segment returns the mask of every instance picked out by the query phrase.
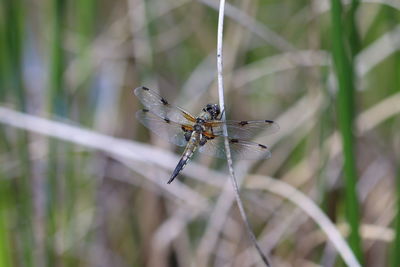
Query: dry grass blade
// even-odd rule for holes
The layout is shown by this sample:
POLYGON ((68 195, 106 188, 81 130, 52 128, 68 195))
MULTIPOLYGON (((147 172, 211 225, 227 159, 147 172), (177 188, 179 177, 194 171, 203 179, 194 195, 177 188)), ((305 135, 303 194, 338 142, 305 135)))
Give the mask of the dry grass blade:
MULTIPOLYGON (((55 138, 69 142, 89 148, 107 152, 118 160, 122 158, 126 160, 135 161, 142 163, 158 165, 160 167, 168 170, 172 170, 172 168, 178 159, 178 157, 167 151, 161 149, 157 149, 152 146, 143 144, 137 142, 116 138, 93 131, 75 126, 73 126, 60 122, 53 121, 38 117, 22 113, 0 106, 0 122, 6 125, 14 127, 55 138)), ((205 182, 217 187, 221 186, 224 176, 215 171, 210 171, 207 168, 194 163, 187 167, 189 177, 194 177, 200 181, 205 182)), ((169 187, 165 185, 167 190, 169 187)))
MULTIPOLYGON (((279 35, 266 27, 266 26, 254 20, 253 18, 242 12, 234 6, 227 3, 226 6, 226 13, 224 12, 227 16, 240 24, 245 27, 275 48, 281 51, 291 51, 296 50, 294 46, 279 35)), ((217 5, 214 1, 206 0, 197 0, 213 8, 218 9, 217 5)))
POLYGON ((340 253, 348 266, 355 267, 361 267, 348 245, 342 237, 337 229, 329 219, 319 208, 315 203, 302 193, 289 185, 285 183, 269 177, 263 177, 253 175, 251 180, 247 183, 247 187, 254 189, 264 189, 280 195, 289 200, 307 213, 323 230, 329 237, 329 239, 340 253))
MULTIPOLYGON (((234 174, 233 165, 229 143, 227 136, 227 129, 225 124, 223 129, 225 137, 225 148, 230 176, 239 210, 243 220, 246 226, 247 231, 259 254, 266 266, 271 266, 269 261, 267 257, 262 251, 252 230, 243 206, 239 193, 239 188, 234 174)), ((217 61, 218 83, 219 104, 222 111, 225 110, 224 99, 223 67, 223 29, 225 1, 221 0, 220 2, 218 23, 217 44, 217 61)), ((222 114, 222 120, 226 120, 226 113, 224 112, 222 114)))

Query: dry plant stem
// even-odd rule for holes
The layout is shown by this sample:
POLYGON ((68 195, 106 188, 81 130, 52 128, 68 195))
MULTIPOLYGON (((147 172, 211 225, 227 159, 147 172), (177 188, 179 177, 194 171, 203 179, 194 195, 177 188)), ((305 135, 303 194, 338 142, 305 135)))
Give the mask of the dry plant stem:
MULTIPOLYGON (((198 260, 204 262, 208 262, 209 255, 213 252, 218 240, 219 233, 222 229, 225 219, 234 201, 234 196, 228 186, 222 185, 224 190, 221 193, 213 208, 207 227, 198 248, 198 260)), ((289 136, 291 132, 298 131, 296 130, 308 121, 312 121, 312 118, 323 102, 321 96, 317 96, 312 98, 306 96, 301 99, 287 111, 280 115, 277 121, 279 121, 282 128, 279 135, 274 135, 269 138, 269 142, 272 144, 276 144, 280 140, 289 136), (292 121, 293 118, 297 118, 295 122, 292 121), (301 114, 300 118, 297 114, 301 114)), ((237 162, 237 170, 241 170, 241 174, 236 173, 235 177, 236 177, 240 188, 241 181, 243 177, 251 167, 248 161, 237 162)), ((265 140, 257 138, 257 142, 262 143, 266 142, 265 140)), ((265 242, 263 243, 268 243, 268 247, 274 247, 273 243, 265 242)), ((268 255, 268 249, 263 248, 263 249, 268 255)), ((259 244, 261 245, 260 239, 259 244)))
MULTIPOLYGON (((116 138, 86 129, 64 123, 49 120, 16 111, 0 106, 0 123, 17 128, 66 141, 92 149, 103 151, 108 153, 116 159, 120 161, 125 159, 141 163, 152 164, 171 171, 174 164, 179 158, 175 155, 161 149, 155 149, 154 147, 136 142, 116 138)), ((210 185, 220 187, 225 176, 215 171, 210 170, 193 162, 187 168, 188 177, 196 177, 200 181, 205 181, 210 185)), ((168 190, 169 187, 165 184, 164 189, 168 190)))
MULTIPOLYGON (((248 29, 263 40, 265 41, 273 47, 280 51, 291 51, 296 49, 292 44, 276 33, 268 28, 264 25, 255 20, 250 16, 243 12, 235 6, 231 5, 232 4, 226 3, 226 9, 224 3, 224 14, 231 19, 248 29)), ((209 0, 197 0, 212 8, 217 9, 215 1, 209 0)))
MULTIPOLYGON (((255 236, 252 230, 244 209, 243 205, 240 198, 239 191, 233 168, 233 164, 230 150, 229 143, 227 136, 227 129, 225 125, 223 129, 225 137, 225 147, 227 158, 228 166, 236 200, 237 202, 240 213, 246 226, 247 231, 259 254, 266 266, 271 266, 268 259, 264 254, 258 244, 255 236)), ((219 8, 218 26, 217 41, 217 61, 218 83, 219 104, 222 111, 226 111, 225 110, 224 103, 224 96, 223 73, 223 28, 224 16, 225 0, 221 0, 219 8)), ((222 112, 222 120, 225 120, 226 118, 225 112, 222 112)))
POLYGON ((330 237, 329 239, 342 256, 347 266, 355 267, 359 267, 361 266, 348 245, 344 240, 335 226, 323 212, 319 208, 314 202, 300 191, 289 185, 280 181, 267 177, 253 175, 251 180, 247 183, 247 187, 254 189, 266 189, 271 192, 277 193, 281 196, 285 196, 285 199, 289 200, 297 205, 311 217, 314 221, 318 223, 325 233, 327 233, 330 237))

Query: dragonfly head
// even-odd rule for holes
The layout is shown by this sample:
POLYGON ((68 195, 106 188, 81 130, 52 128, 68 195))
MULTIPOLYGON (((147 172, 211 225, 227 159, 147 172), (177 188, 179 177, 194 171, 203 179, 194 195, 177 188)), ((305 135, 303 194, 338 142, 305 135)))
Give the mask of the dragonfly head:
POLYGON ((211 115, 212 119, 214 119, 218 118, 218 117, 220 113, 220 108, 218 104, 207 104, 206 109, 205 107, 205 111, 209 113, 211 115))

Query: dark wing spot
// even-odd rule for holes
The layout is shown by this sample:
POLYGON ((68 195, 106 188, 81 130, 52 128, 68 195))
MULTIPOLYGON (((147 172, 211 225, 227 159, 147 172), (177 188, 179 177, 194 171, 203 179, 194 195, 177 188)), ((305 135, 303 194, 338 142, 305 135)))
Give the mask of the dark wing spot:
POLYGON ((261 144, 257 144, 262 148, 265 149, 267 149, 267 146, 261 144))
POLYGON ((272 123, 274 123, 274 121, 270 120, 265 120, 265 122, 272 123))
POLYGON ((243 126, 249 123, 246 121, 242 121, 238 123, 242 126, 243 126))
POLYGON ((150 89, 146 87, 142 86, 142 89, 146 91, 149 91, 150 89))
POLYGON ((216 137, 211 131, 211 133, 207 131, 204 131, 203 134, 208 140, 211 140, 215 138, 216 137))
POLYGON ((230 143, 237 143, 240 141, 237 139, 230 139, 230 143))
POLYGON ((149 110, 147 109, 142 109, 143 112, 149 112, 149 110))
POLYGON ((161 98, 161 100, 162 104, 167 105, 168 105, 167 99, 166 101, 164 98, 161 98))
POLYGON ((164 120, 166 123, 170 123, 170 119, 166 118, 164 118, 164 120))

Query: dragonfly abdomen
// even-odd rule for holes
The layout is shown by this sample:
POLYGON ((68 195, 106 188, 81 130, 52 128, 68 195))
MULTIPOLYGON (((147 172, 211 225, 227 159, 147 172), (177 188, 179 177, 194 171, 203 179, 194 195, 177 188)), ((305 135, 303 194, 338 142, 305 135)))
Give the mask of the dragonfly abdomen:
POLYGON ((196 132, 193 132, 191 137, 183 153, 181 158, 173 172, 171 176, 171 177, 167 183, 170 184, 175 178, 184 168, 194 153, 198 146, 200 137, 200 134, 196 132))

